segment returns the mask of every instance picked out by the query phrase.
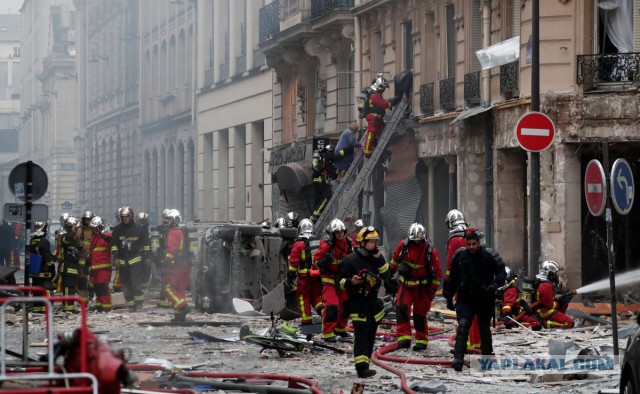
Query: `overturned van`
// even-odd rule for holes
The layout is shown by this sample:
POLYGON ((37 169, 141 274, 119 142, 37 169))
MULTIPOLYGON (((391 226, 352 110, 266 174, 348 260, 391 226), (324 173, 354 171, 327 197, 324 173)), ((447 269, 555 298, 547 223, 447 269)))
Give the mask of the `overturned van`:
POLYGON ((292 244, 296 237, 298 230, 290 228, 278 228, 254 224, 242 224, 225 223, 211 225, 201 233, 199 257, 192 269, 192 295, 196 308, 206 313, 231 311, 232 298, 241 298, 257 300, 286 279, 287 262, 281 250, 288 244, 292 244))

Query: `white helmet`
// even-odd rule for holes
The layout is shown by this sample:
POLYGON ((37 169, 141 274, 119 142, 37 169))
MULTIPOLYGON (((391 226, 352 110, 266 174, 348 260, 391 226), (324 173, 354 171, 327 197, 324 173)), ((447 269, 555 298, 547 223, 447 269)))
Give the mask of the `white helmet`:
POLYGON ((297 213, 292 211, 287 214, 285 220, 287 229, 288 228, 295 228, 299 226, 300 222, 300 215, 297 213))
POLYGON ((375 91, 376 92, 384 92, 389 86, 388 81, 384 78, 382 73, 377 73, 376 78, 372 83, 371 90, 375 91))
POLYGON ((346 227, 343 221, 339 219, 335 218, 329 223, 328 228, 329 230, 332 234, 339 231, 346 231, 346 227))
POLYGON ((364 223, 362 219, 357 219, 354 223, 355 226, 359 228, 364 227, 364 223))
POLYGON ((551 260, 547 260, 542 263, 540 269, 540 273, 536 277, 539 279, 557 283, 558 279, 558 275, 559 267, 556 262, 551 260))
POLYGON ((279 228, 284 228, 286 224, 285 218, 281 217, 277 219, 274 224, 274 227, 279 228))
POLYGON ((147 213, 143 212, 139 212, 136 217, 136 222, 143 225, 148 225, 149 221, 149 216, 147 213))
POLYGON ((106 227, 104 222, 101 217, 97 216, 96 216, 92 218, 92 219, 89 226, 93 229, 97 230, 98 232, 102 232, 104 231, 106 227))
POLYGON ((510 267, 506 266, 505 265, 506 278, 506 282, 509 283, 514 280, 515 280, 517 276, 516 273, 511 270, 510 267))
POLYGON ((426 231, 423 225, 422 225, 418 223, 413 223, 410 227, 408 232, 408 236, 409 240, 414 241, 422 241, 426 240, 426 231))
POLYGON ((301 220, 299 225, 298 228, 298 235, 300 238, 304 238, 309 239, 313 234, 314 230, 314 226, 311 220, 305 218, 301 220))
POLYGON ((46 234, 48 229, 48 222, 44 221, 37 221, 33 223, 34 227, 34 231, 35 229, 34 235, 38 236, 46 234))
POLYGON ((167 218, 173 219, 173 220, 175 224, 179 224, 181 221, 181 217, 180 212, 176 209, 171 209, 167 215, 167 218))
POLYGON ((446 223, 450 231, 457 228, 456 227, 460 226, 464 226, 463 230, 465 230, 468 225, 463 214, 458 209, 454 209, 449 211, 446 218, 446 223))

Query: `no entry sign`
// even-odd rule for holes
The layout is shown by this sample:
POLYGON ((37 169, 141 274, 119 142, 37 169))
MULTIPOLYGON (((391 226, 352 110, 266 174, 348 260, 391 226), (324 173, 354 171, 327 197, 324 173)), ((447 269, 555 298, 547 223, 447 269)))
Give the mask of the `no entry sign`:
POLYGON ((596 217, 602 215, 605 205, 607 194, 607 186, 605 180, 605 175, 604 170, 601 164, 598 160, 593 159, 588 164, 585 173, 585 196, 588 208, 591 214, 596 217))
POLYGON ((547 148, 552 143, 555 133, 555 127, 551 119, 543 113, 539 112, 528 112, 521 117, 517 123, 515 129, 516 137, 519 144, 523 149, 532 152, 539 152, 547 148))

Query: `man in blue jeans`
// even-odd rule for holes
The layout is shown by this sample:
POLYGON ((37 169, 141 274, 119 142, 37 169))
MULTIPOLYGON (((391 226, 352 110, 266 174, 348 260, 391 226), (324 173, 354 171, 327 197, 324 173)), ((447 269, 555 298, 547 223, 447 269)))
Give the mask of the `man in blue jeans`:
POLYGON ((337 180, 341 182, 348 169, 353 161, 355 148, 359 148, 361 145, 356 139, 356 134, 359 128, 357 122, 352 122, 342 133, 336 148, 335 152, 334 165, 337 170, 337 180))

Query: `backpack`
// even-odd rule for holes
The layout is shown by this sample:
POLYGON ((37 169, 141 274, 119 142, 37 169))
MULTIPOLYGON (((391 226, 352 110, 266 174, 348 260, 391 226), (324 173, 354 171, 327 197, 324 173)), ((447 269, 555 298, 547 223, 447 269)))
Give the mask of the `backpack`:
POLYGON ((360 94, 357 98, 357 102, 358 116, 360 119, 365 118, 367 114, 371 113, 370 97, 373 92, 370 89, 366 88, 362 89, 360 94))

